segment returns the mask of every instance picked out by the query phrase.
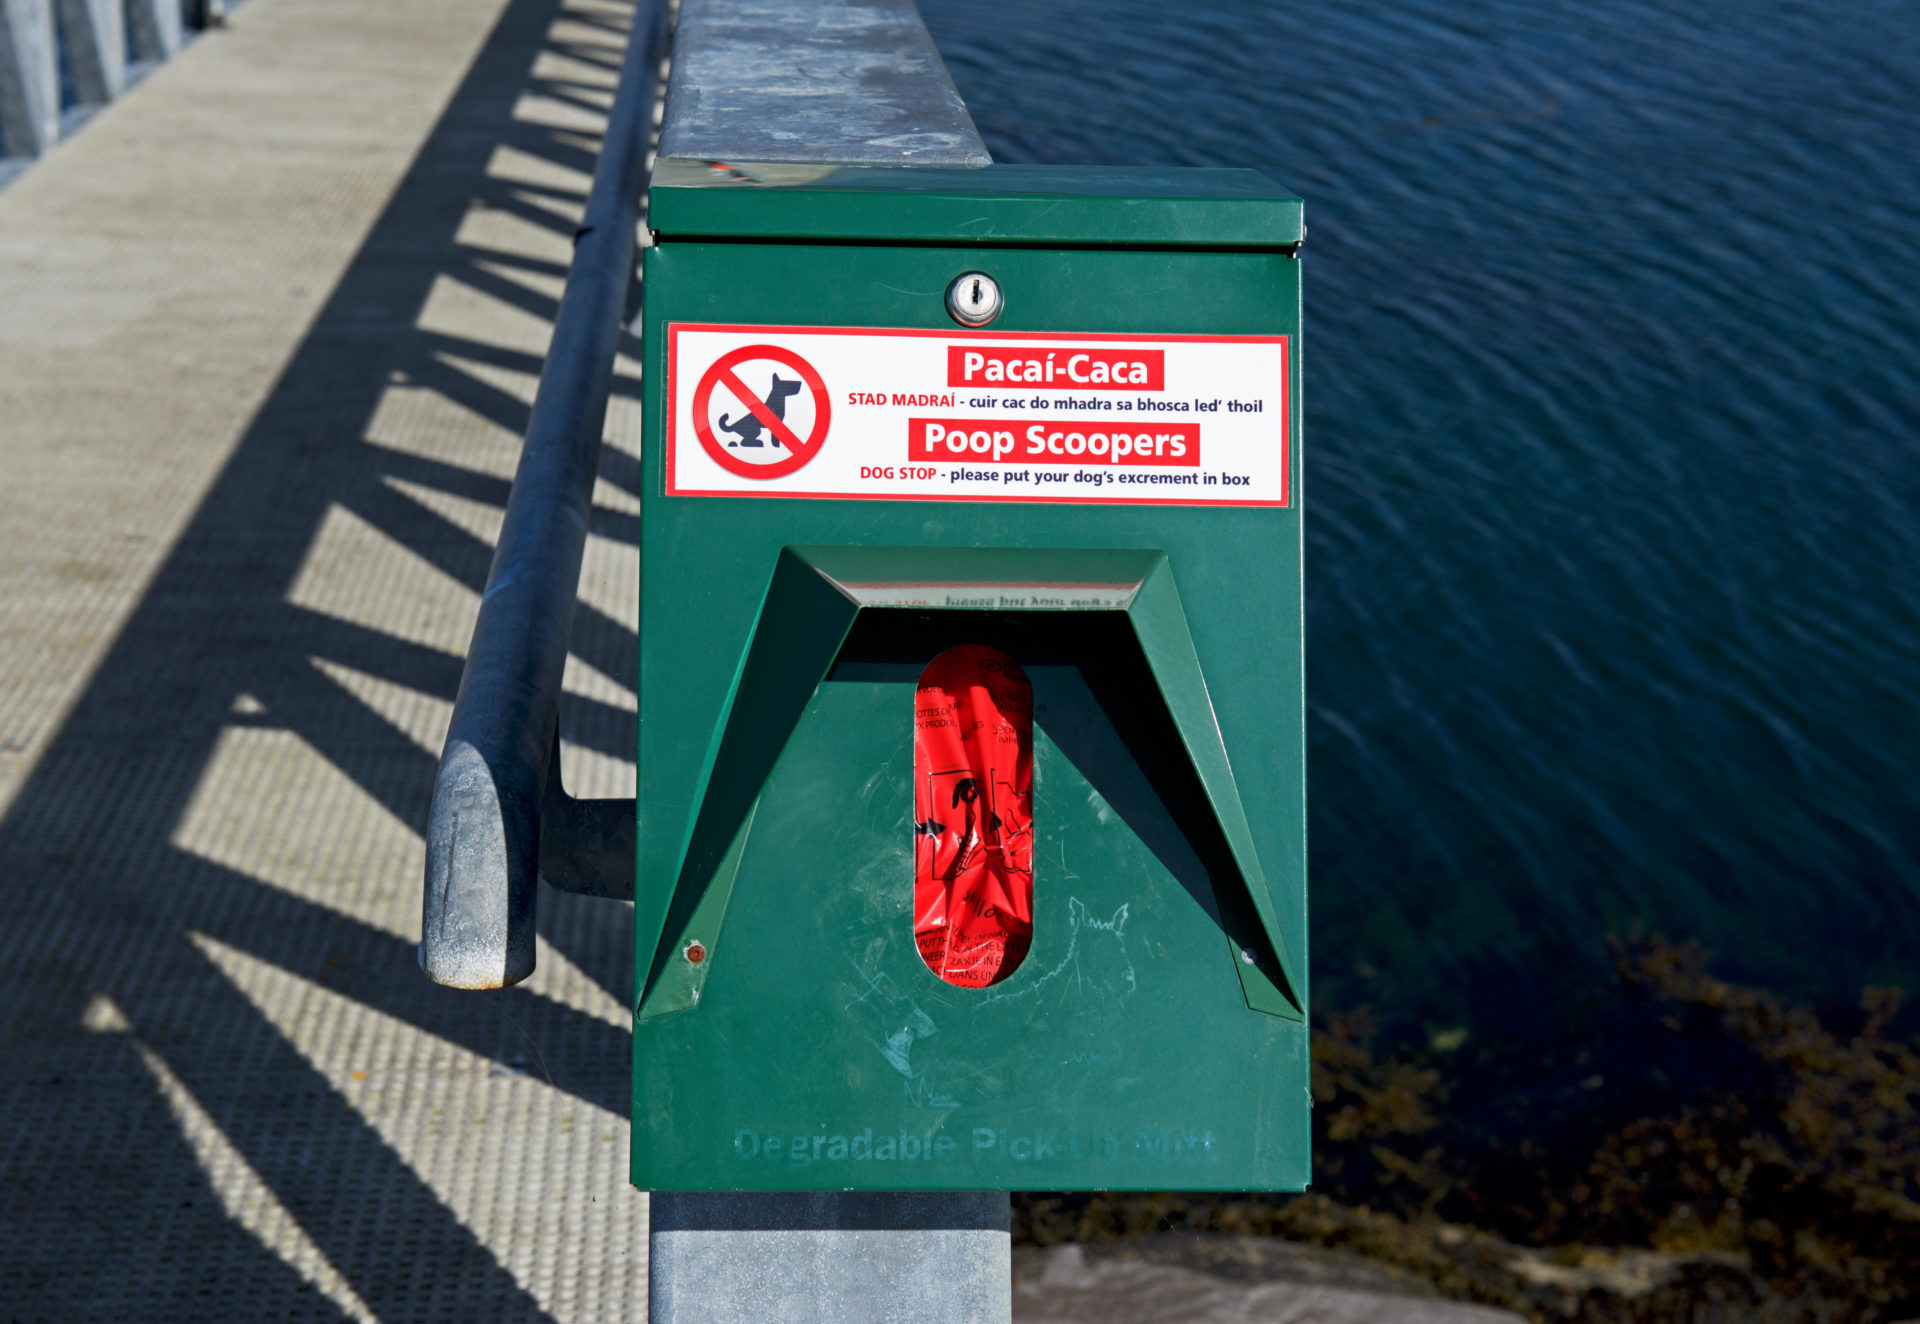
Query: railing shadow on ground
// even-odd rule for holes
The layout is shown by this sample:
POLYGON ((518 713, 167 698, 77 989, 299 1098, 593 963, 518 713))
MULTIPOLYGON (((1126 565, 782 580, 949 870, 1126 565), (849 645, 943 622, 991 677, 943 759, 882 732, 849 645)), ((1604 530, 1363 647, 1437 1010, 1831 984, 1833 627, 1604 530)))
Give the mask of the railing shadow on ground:
MULTIPOLYGON (((429 985, 392 915, 418 909, 420 850, 437 750, 501 507, 565 262, 536 254, 569 240, 598 146, 588 121, 605 112, 624 40, 625 9, 511 0, 397 190, 0 825, 0 865, 13 905, 0 945, 0 1210, 13 1228, 0 1255, 0 1315, 71 1320, 205 1318, 547 1319, 553 1317, 312 1055, 292 1024, 345 998, 353 1025, 398 1022, 498 1071, 532 1073, 563 1096, 625 1118, 629 1037, 615 1018, 524 987, 479 998, 429 985), (375 420, 413 408, 485 420, 470 460, 444 440, 413 448, 383 443, 375 420), (372 850, 381 873, 335 903, 314 879, 368 854, 344 839, 386 817, 401 845, 372 850), (253 739, 314 753, 278 787, 214 764, 253 739), (492 340, 443 329, 434 302, 477 295, 505 306, 513 333, 492 340), (470 239, 483 212, 506 230, 531 226, 533 254, 470 239), (290 976, 296 1005, 267 1012, 250 971, 290 976), (251 1213, 215 1179, 220 1163, 256 1176, 251 1213), (222 828, 208 798, 238 778, 250 797, 222 828), (322 547, 344 527, 380 549, 370 562, 322 547), (367 609, 342 616, 313 603, 358 590, 367 609), (412 592, 441 583, 437 603, 412 592), (552 113, 524 115, 530 97, 552 113)), ((560 714, 568 748, 604 770, 631 761, 637 640, 629 622, 583 601, 575 617, 574 654, 582 676, 560 714)), ((630 1006, 629 910, 619 904, 547 893, 540 917, 547 950, 597 986, 604 1006, 630 1006)), ((612 444, 605 450, 594 534, 630 558, 637 540, 637 460, 612 444)), ((477 1106, 457 1090, 432 1106, 477 1106)))

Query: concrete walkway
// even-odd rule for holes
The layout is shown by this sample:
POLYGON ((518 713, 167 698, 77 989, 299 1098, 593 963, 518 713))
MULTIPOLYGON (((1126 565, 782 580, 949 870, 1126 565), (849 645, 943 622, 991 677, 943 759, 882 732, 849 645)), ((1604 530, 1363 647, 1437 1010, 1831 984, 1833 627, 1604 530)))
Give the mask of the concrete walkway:
MULTIPOLYGON (((0 1320, 624 1320, 644 1317, 645 1202, 625 1184, 629 912, 614 903, 548 897, 540 975, 521 990, 481 997, 434 989, 414 968, 426 798, 624 36, 625 6, 607 0, 250 0, 229 27, 197 42, 0 193, 0 1148, 0 1320)), ((573 790, 632 795, 637 410, 630 371, 616 400, 564 724, 573 790)))

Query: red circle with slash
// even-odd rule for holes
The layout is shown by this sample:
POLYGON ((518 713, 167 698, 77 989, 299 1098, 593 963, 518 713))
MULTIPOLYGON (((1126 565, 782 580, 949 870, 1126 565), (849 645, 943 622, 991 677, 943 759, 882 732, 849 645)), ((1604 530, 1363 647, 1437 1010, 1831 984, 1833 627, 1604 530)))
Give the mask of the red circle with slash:
POLYGON ((830 399, 819 373, 802 357, 780 346, 762 344, 739 347, 716 360, 700 378, 690 404, 695 432, 708 455, 724 469, 735 475, 758 480, 772 480, 798 471, 817 454, 827 434, 830 418, 830 399), (741 381, 734 369, 743 362, 767 359, 791 369, 812 393, 815 415, 808 437, 801 438, 741 381), (788 452, 784 460, 759 465, 742 459, 715 437, 709 420, 711 399, 715 388, 722 388, 735 397, 788 452))

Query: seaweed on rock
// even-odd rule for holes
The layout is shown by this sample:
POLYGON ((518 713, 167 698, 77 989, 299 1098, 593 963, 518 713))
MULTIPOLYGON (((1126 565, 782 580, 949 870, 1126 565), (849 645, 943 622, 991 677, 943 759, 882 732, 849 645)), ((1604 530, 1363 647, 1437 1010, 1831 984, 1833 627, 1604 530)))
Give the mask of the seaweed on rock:
POLYGON ((1328 1016, 1313 1034, 1316 1191, 1303 1197, 1032 1195, 1015 1197, 1016 1234, 1028 1241, 1108 1240, 1175 1228, 1278 1236, 1353 1250, 1421 1273, 1450 1296, 1513 1308, 1533 1318, 1602 1321, 1889 1321, 1920 1314, 1920 1047, 1897 1029, 1900 991, 1869 987, 1856 1008, 1825 1015, 1711 976, 1703 948, 1637 935, 1612 943, 1620 996, 1593 1035, 1553 1053, 1382 1054, 1365 1011, 1328 1016))

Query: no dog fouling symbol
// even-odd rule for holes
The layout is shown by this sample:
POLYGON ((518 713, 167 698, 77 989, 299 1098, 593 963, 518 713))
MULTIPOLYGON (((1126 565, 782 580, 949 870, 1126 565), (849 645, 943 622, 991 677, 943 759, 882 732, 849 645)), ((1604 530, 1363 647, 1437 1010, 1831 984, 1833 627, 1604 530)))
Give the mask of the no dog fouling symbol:
POLYGON ((819 374, 804 358, 779 346, 763 344, 740 347, 720 357, 701 376, 690 404, 694 429, 706 453, 725 470, 738 476, 765 481, 798 471, 817 454, 827 434, 830 418, 829 395, 819 374))

